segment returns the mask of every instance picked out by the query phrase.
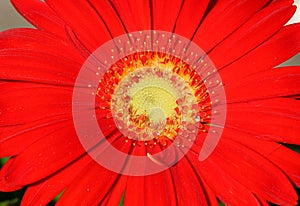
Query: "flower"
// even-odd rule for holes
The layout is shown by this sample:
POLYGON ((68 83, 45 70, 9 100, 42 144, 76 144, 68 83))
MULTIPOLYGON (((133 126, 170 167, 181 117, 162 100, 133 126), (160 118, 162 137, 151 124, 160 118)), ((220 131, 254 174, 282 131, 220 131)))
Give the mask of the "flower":
POLYGON ((11 0, 15 7, 37 29, 16 29, 0 32, 1 95, 0 118, 0 156, 11 158, 0 171, 0 191, 14 191, 28 186, 22 201, 22 205, 44 205, 63 192, 57 204, 64 205, 76 204, 81 205, 117 205, 123 197, 124 205, 218 205, 218 200, 229 205, 267 205, 268 202, 281 205, 296 205, 298 198, 294 188, 300 185, 300 156, 281 143, 299 145, 299 101, 299 67, 275 67, 300 51, 299 24, 284 26, 296 10, 291 1, 245 0, 237 2, 232 0, 210 1, 133 0, 121 1, 82 0, 70 1, 46 0, 11 0), (82 131, 94 133, 90 128, 92 121, 78 118, 93 114, 77 105, 77 95, 86 93, 77 92, 77 88, 96 92, 89 96, 94 101, 90 111, 94 111, 98 126, 101 130, 105 141, 126 156, 142 157, 153 163, 153 167, 168 165, 162 170, 143 175, 124 174, 124 164, 130 172, 140 169, 126 159, 119 161, 114 155, 93 157, 91 146, 99 146, 93 140, 81 138, 82 131), (226 92, 226 118, 221 137, 207 158, 199 161, 199 154, 209 131, 218 131, 213 119, 214 111, 221 112, 225 110, 213 110, 215 97, 210 89, 215 87, 226 92), (129 53, 115 60, 122 50, 116 56, 112 55, 112 64, 103 64, 106 69, 95 84, 78 80, 89 80, 97 76, 97 72, 89 69, 96 65, 103 71, 97 60, 108 53, 103 52, 103 45, 118 45, 118 37, 135 41, 129 43, 144 51, 129 53), (188 43, 184 40, 191 40, 190 45, 197 45, 206 53, 194 63, 211 68, 213 73, 218 73, 212 87, 209 83, 210 73, 203 77, 197 73, 187 59, 183 59, 186 46, 180 47, 179 42, 188 43), (166 51, 168 41, 164 44, 158 43, 160 51, 147 48, 147 37, 159 41, 163 34, 168 36, 175 54, 166 51), (155 155, 174 146, 177 140, 179 147, 175 154, 167 152, 166 159, 159 159, 155 155), (118 172, 98 163, 106 160, 110 163, 121 167, 118 172), (179 156, 173 164, 168 164, 168 158, 173 159, 179 156), (81 79, 90 70, 93 74, 81 79), (179 142, 190 139, 191 144, 179 142), (140 35, 143 39, 138 39, 135 35, 140 35))

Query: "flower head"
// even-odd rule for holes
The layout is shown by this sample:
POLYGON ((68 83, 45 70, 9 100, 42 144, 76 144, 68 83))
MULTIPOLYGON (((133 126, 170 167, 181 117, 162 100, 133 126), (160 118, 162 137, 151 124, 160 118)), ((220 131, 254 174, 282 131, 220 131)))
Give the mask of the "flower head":
POLYGON ((300 186, 300 156, 281 143, 299 145, 299 118, 300 108, 298 103, 300 78, 299 67, 276 67, 300 51, 299 24, 284 26, 296 10, 290 0, 246 0, 238 2, 229 0, 212 1, 130 0, 123 1, 85 0, 72 1, 46 0, 11 0, 16 8, 37 29, 16 29, 0 32, 0 76, 1 80, 0 109, 0 156, 10 158, 0 172, 0 190, 6 192, 28 187, 22 201, 22 205, 45 205, 62 192, 57 205, 83 204, 118 205, 121 199, 125 205, 218 205, 218 199, 228 205, 266 205, 270 203, 282 205, 296 205, 298 198, 294 187, 300 186))

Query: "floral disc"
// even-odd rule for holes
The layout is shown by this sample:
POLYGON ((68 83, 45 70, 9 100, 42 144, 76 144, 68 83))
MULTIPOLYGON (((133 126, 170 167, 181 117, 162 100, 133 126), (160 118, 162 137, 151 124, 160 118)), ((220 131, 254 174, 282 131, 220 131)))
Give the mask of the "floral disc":
POLYGON ((208 57, 196 44, 185 38, 171 33, 159 31, 141 31, 124 35, 116 38, 103 45, 88 58, 78 75, 73 94, 73 118, 77 134, 81 143, 91 157, 104 167, 115 172, 128 175, 139 176, 154 174, 162 171, 172 166, 187 153, 198 138, 204 138, 203 144, 199 154, 199 161, 203 161, 212 153, 218 142, 224 126, 226 110, 226 101, 223 85, 216 69, 208 57), (107 139, 114 134, 118 134, 124 141, 124 145, 129 143, 134 147, 140 145, 145 146, 145 154, 138 156, 124 153, 107 139), (161 149, 155 152, 151 150, 155 145, 161 149))

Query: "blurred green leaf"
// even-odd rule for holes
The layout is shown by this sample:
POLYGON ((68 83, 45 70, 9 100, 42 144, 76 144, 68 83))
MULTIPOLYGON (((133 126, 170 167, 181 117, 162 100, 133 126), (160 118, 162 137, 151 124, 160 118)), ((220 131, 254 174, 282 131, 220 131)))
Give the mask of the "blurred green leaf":
POLYGON ((120 201, 119 206, 123 206, 124 203, 125 191, 122 196, 120 201))
POLYGON ((225 204, 219 200, 218 199, 219 205, 220 206, 225 206, 225 204))
MULTIPOLYGON (((5 158, 0 158, 0 160, 1 168, 9 159, 9 157, 5 158)), ((0 206, 1 206, 1 205, 0 204, 0 206)))
POLYGON ((20 202, 25 192, 26 188, 23 188, 23 189, 12 192, 0 192, 0 206, 15 206, 20 205, 20 202))
POLYGON ((300 154, 300 146, 298 145, 286 144, 282 144, 289 148, 300 154))
POLYGON ((0 206, 10 206, 19 205, 19 200, 20 199, 16 198, 15 199, 3 201, 4 202, 0 202, 0 206))
POLYGON ((59 201, 58 200, 62 195, 64 191, 63 191, 55 197, 53 201, 55 202, 59 201))

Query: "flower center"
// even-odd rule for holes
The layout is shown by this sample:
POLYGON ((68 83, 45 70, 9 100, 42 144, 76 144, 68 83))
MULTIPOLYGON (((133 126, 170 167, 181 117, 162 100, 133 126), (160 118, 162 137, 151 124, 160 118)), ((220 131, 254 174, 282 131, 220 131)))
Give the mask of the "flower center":
MULTIPOLYGON (((169 142, 174 141, 178 135, 184 132, 186 136, 197 131, 200 120, 199 107, 199 102, 205 102, 209 105, 209 98, 204 85, 199 76, 192 72, 192 69, 188 65, 178 58, 166 54, 155 52, 144 52, 130 55, 120 60, 111 67, 104 77, 108 76, 111 81, 113 78, 116 84, 110 84, 111 90, 111 95, 107 100, 110 104, 112 115, 117 127, 128 139, 132 139, 138 141, 149 141, 160 142, 163 146, 167 146, 169 142)), ((102 97, 105 90, 109 85, 99 83, 98 95, 102 97)))
MULTIPOLYGON (((139 89, 137 92, 132 94, 132 97, 129 103, 130 119, 132 121, 140 128, 148 127, 154 125, 165 125, 166 119, 174 115, 176 106, 176 98, 170 93, 165 89, 153 86, 148 87, 139 89)), ((139 87, 141 86, 136 86, 139 87)))

